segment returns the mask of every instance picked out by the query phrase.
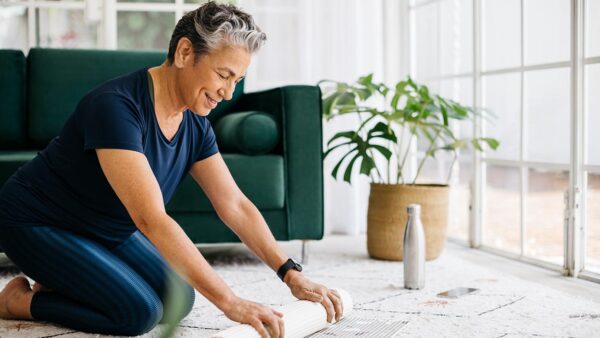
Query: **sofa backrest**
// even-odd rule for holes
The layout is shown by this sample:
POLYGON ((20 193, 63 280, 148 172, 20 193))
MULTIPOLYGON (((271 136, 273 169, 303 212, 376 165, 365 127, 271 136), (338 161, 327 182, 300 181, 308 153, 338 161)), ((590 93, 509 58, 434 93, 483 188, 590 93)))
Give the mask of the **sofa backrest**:
MULTIPOLYGON (((161 51, 131 51, 64 49, 52 49, 32 48, 27 57, 27 92, 28 132, 31 145, 36 148, 42 148, 54 137, 59 134, 62 127, 75 108, 80 99, 89 91, 105 81, 141 68, 160 65, 166 59, 166 53, 161 51)), ((237 85, 232 101, 223 102, 209 115, 209 119, 213 121, 234 105, 243 93, 243 82, 237 85)))
POLYGON ((26 141, 25 116, 25 111, 26 69, 26 60, 22 51, 18 50, 0 50, 0 149, 4 150, 9 149, 18 149, 24 146, 26 141))
POLYGON ((160 65, 166 57, 166 53, 158 51, 118 51, 98 50, 48 49, 32 48, 27 57, 27 79, 28 133, 33 146, 38 148, 43 147, 54 137, 59 134, 68 117, 74 110, 80 99, 89 91, 103 82, 123 74, 145 67, 160 65))

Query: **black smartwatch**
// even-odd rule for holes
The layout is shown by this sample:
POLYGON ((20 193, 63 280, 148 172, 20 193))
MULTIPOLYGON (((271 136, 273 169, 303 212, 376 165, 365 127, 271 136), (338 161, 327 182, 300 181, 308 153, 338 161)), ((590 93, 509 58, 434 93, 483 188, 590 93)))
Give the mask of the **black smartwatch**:
POLYGON ((297 270, 298 272, 302 271, 302 267, 301 265, 290 258, 278 269, 277 274, 282 281, 284 281, 284 278, 287 272, 291 269, 297 270))

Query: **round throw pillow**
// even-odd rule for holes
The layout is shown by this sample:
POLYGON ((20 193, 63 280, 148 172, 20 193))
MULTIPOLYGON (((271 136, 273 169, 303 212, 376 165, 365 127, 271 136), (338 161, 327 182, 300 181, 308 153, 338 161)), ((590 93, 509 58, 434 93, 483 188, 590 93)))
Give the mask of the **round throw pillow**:
POLYGON ((279 141, 279 129, 278 124, 273 116, 264 112, 256 111, 248 111, 229 114, 218 120, 215 126, 215 132, 220 150, 224 152, 242 153, 250 155, 255 155, 266 154, 273 150, 279 141))

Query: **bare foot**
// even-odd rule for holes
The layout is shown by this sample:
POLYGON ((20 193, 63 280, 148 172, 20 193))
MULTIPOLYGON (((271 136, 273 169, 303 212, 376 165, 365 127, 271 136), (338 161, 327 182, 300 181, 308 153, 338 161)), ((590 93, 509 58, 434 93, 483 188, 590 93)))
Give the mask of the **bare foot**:
POLYGON ((30 311, 31 300, 34 292, 30 288, 29 280, 22 276, 18 276, 11 280, 0 293, 0 318, 7 319, 32 319, 30 311))

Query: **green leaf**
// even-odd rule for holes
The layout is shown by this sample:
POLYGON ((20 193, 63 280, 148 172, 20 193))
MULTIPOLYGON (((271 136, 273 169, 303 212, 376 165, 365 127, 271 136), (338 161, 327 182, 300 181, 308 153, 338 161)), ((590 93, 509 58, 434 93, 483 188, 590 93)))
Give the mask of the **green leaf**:
POLYGON ((365 76, 359 77, 358 83, 366 86, 372 83, 373 74, 372 73, 365 76))
POLYGON ((422 98, 422 99, 426 101, 430 101, 431 99, 429 95, 429 91, 427 87, 423 85, 418 89, 418 93, 422 98))
POLYGON ((441 103, 440 106, 440 110, 443 118, 443 122, 444 126, 447 126, 448 124, 448 111, 447 111, 445 103, 441 103))
POLYGON ((379 122, 368 132, 367 137, 367 141, 373 138, 382 138, 395 142, 397 141, 397 139, 394 132, 391 128, 388 127, 388 125, 382 122, 379 122))
POLYGON ((360 169, 360 173, 368 176, 373 168, 375 168, 375 163, 373 159, 367 155, 362 157, 361 165, 360 169))
POLYGON ((327 144, 328 146, 335 140, 339 138, 348 138, 352 140, 354 140, 357 135, 358 134, 354 131, 342 131, 344 132, 339 132, 330 139, 327 144))
POLYGON ((335 106, 340 106, 349 105, 356 106, 356 99, 355 101, 356 96, 357 95, 351 92, 345 92, 340 95, 339 96, 335 103, 337 105, 335 106))
POLYGON ((323 158, 324 159, 334 150, 342 146, 347 145, 354 143, 353 141, 349 141, 349 142, 342 143, 334 146, 331 148, 330 148, 324 153, 323 158))
POLYGON ((332 115, 333 111, 333 104, 335 99, 335 95, 331 95, 323 99, 322 110, 323 108, 322 112, 323 116, 328 117, 332 115))
POLYGON ((471 142, 474 148, 478 150, 479 151, 484 151, 484 150, 479 142, 479 140, 477 139, 472 139, 471 142))
POLYGON ((334 179, 337 179, 337 175, 338 171, 345 159, 355 151, 357 150, 355 148, 347 153, 341 158, 332 171, 332 173, 331 173, 334 179))
POLYGON ((356 88, 355 87, 354 92, 359 96, 360 100, 364 101, 368 99, 372 94, 372 93, 370 90, 362 88, 356 88))
POLYGON ((391 101, 390 104, 391 108, 395 110, 399 109, 397 107, 399 100, 401 97, 400 93, 396 92, 393 96, 391 101))
POLYGON ((496 150, 499 146, 499 141, 493 138, 481 138, 481 140, 482 140, 488 144, 488 146, 494 150, 496 150))
POLYGON ((344 176, 344 181, 345 181, 351 184, 351 177, 354 164, 356 161, 360 156, 358 153, 349 163, 345 171, 344 176))
POLYGON ((380 145, 370 144, 370 146, 378 151, 388 160, 389 160, 392 154, 392 152, 388 149, 383 146, 380 145))

